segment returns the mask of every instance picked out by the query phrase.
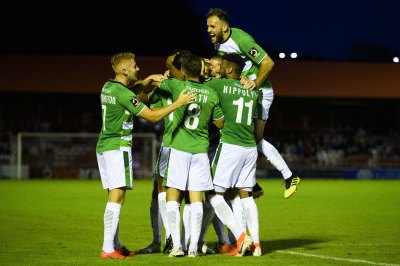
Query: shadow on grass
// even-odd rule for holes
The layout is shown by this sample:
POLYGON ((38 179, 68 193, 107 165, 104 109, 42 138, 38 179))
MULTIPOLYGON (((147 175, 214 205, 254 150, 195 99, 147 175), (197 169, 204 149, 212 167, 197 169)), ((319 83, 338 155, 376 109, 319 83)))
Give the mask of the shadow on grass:
MULTIPOLYGON (((312 244, 324 242, 326 241, 319 239, 276 239, 278 240, 263 241, 262 240, 261 245, 265 253, 264 254, 270 253, 278 250, 282 250, 300 247, 305 247, 312 244)), ((308 249, 312 250, 313 249, 318 249, 314 247, 310 247, 306 249, 308 249)))

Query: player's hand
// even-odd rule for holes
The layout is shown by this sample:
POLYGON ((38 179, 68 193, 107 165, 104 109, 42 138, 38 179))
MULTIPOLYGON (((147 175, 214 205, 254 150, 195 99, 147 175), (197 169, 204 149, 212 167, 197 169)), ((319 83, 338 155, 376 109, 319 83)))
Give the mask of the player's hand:
POLYGON ((161 82, 165 79, 167 78, 164 75, 160 74, 155 74, 151 75, 144 80, 147 80, 152 81, 150 80, 157 82, 161 82))
POLYGON ((167 79, 170 78, 171 78, 170 70, 166 70, 164 73, 164 75, 167 79))
POLYGON ((229 188, 225 191, 224 196, 225 200, 228 201, 234 200, 238 195, 238 190, 234 188, 229 188))
POLYGON ((247 89, 248 89, 252 90, 256 88, 257 86, 256 82, 254 80, 250 80, 244 77, 243 78, 242 76, 240 81, 244 88, 247 89))
POLYGON ((183 90, 180 94, 177 100, 176 101, 182 105, 186 105, 193 102, 195 99, 197 94, 196 93, 192 91, 188 92, 187 90, 183 90))

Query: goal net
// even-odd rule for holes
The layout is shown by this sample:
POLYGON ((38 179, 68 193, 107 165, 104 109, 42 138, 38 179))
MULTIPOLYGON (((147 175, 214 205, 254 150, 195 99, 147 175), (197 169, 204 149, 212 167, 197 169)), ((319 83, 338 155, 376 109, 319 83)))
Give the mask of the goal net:
MULTIPOLYGON (((20 132, 17 138, 17 160, 16 175, 17 179, 37 178, 72 179, 100 179, 98 168, 95 149, 98 138, 98 133, 40 133, 20 132)), ((135 133, 133 137, 133 174, 134 178, 151 178, 157 157, 158 142, 154 133, 135 133)))

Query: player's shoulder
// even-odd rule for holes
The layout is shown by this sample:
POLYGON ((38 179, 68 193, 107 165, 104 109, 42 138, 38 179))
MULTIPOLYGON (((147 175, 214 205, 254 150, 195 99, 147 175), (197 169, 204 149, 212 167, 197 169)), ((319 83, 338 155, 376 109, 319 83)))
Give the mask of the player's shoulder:
POLYGON ((110 86, 107 88, 110 89, 112 92, 112 94, 118 97, 136 97, 136 95, 131 89, 127 87, 123 84, 119 82, 114 81, 110 81, 110 86))
POLYGON ((212 78, 210 78, 210 80, 206 82, 202 83, 201 87, 211 91, 214 92, 214 90, 211 85, 212 83, 212 78))
POLYGON ((244 39, 249 38, 253 39, 253 37, 247 32, 239 28, 231 28, 232 32, 232 35, 231 35, 233 39, 237 38, 240 39, 244 39))
POLYGON ((170 78, 165 79, 160 83, 163 84, 173 84, 179 83, 183 82, 175 78, 170 77, 170 78))
POLYGON ((214 77, 208 77, 208 78, 204 80, 204 84, 211 87, 216 83, 218 83, 219 79, 214 77))

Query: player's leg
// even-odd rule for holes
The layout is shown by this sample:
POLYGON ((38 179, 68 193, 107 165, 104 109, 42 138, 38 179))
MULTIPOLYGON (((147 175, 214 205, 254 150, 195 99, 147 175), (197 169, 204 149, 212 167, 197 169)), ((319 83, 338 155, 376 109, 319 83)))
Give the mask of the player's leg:
POLYGON ((214 178, 213 180, 215 193, 209 193, 209 200, 215 211, 215 213, 218 217, 231 231, 235 237, 238 251, 237 255, 242 256, 249 247, 252 241, 250 237, 246 235, 246 233, 237 222, 231 208, 229 206, 226 202, 223 196, 227 188, 231 187, 231 185, 236 183, 237 175, 241 168, 242 161, 244 160, 242 150, 237 148, 240 146, 223 143, 220 144, 213 162, 212 169, 214 178))
POLYGON ((165 236, 163 253, 167 254, 171 251, 172 247, 172 238, 170 234, 170 229, 169 229, 167 213, 166 208, 166 184, 167 180, 165 176, 165 172, 167 168, 167 164, 170 150, 170 147, 162 146, 160 150, 159 156, 157 161, 156 172, 158 175, 158 202, 159 210, 165 230, 165 236))
POLYGON ((161 245, 162 229, 162 221, 159 209, 158 196, 158 174, 154 174, 153 188, 152 193, 152 198, 150 208, 150 217, 153 235, 153 241, 148 246, 144 248, 139 250, 138 253, 156 253, 160 252, 161 245))
MULTIPOLYGON (((204 255, 209 254, 215 254, 215 251, 207 246, 205 239, 208 229, 215 216, 214 210, 208 200, 206 195, 203 204, 203 218, 202 222, 200 235, 199 240, 199 251, 203 253, 204 255)), ((216 151, 218 147, 220 136, 219 130, 211 122, 209 129, 209 137, 210 143, 209 148, 207 154, 209 160, 210 166, 215 156, 216 151)), ((224 227, 223 223, 221 227, 224 227)), ((205 196, 207 193, 205 191, 205 196)))
POLYGON ((166 227, 167 222, 166 215, 166 196, 165 189, 163 186, 163 181, 161 176, 163 176, 166 168, 166 162, 168 158, 169 148, 161 145, 153 175, 154 181, 153 183, 152 198, 150 209, 150 214, 151 222, 153 233, 153 239, 152 243, 145 248, 139 250, 139 253, 155 253, 160 252, 161 247, 162 229, 162 223, 166 229, 166 239, 169 235, 169 229, 167 225, 166 227))
POLYGON ((120 212, 125 199, 126 189, 132 189, 132 155, 130 151, 119 151, 109 151, 101 154, 97 154, 98 163, 103 186, 104 189, 108 189, 108 200, 104 214, 104 234, 103 247, 99 257, 104 258, 112 258, 123 259, 127 256, 134 254, 125 248, 123 250, 117 234, 119 226, 120 212), (117 239, 117 245, 116 250, 114 240, 117 239), (128 251, 128 254, 123 252, 128 251))
POLYGON ((253 252, 253 256, 261 256, 261 250, 259 234, 259 230, 258 209, 253 197, 251 196, 252 188, 256 182, 255 172, 256 174, 257 151, 255 147, 252 149, 247 149, 246 159, 243 165, 237 181, 236 186, 239 190, 239 194, 241 203, 243 210, 243 215, 246 221, 246 224, 253 241, 255 248, 253 252))
POLYGON ((238 251, 237 255, 242 256, 250 246, 252 242, 252 239, 246 235, 246 233, 237 222, 235 217, 231 209, 224 199, 223 194, 223 187, 215 188, 220 192, 213 194, 209 194, 209 200, 213 207, 214 207, 215 213, 224 225, 226 225, 231 231, 235 237, 237 245, 237 249, 238 251))
POLYGON ((285 190, 284 194, 285 198, 289 198, 297 189, 300 179, 297 175, 293 174, 284 160, 276 148, 270 143, 264 139, 264 133, 266 122, 269 116, 269 111, 273 101, 274 96, 272 88, 265 89, 261 88, 262 94, 262 107, 255 122, 255 135, 258 151, 264 154, 273 166, 279 171, 280 171, 285 181, 285 190))
POLYGON ((191 235, 191 203, 188 190, 183 192, 184 196, 185 204, 184 204, 182 212, 182 235, 181 237, 182 247, 185 253, 187 253, 188 249, 189 242, 191 235))
POLYGON ((173 257, 177 257, 185 255, 182 249, 180 227, 180 209, 179 211, 180 203, 180 196, 182 192, 186 190, 188 180, 191 158, 192 155, 190 153, 179 151, 175 149, 171 148, 169 155, 167 170, 165 174, 167 191, 167 214, 169 223, 170 231, 172 238, 173 244, 173 248, 169 256, 173 257))
POLYGON ((200 234, 201 228, 201 222, 203 218, 203 210, 202 195, 201 191, 189 191, 189 195, 191 203, 190 218, 190 244, 188 248, 188 256, 191 257, 197 257, 198 255, 198 242, 200 234))
POLYGON ((238 190, 234 188, 230 188, 225 192, 224 197, 225 199, 231 207, 236 219, 238 223, 243 229, 244 230, 246 230, 246 221, 244 217, 243 208, 238 192, 238 190))
POLYGON ((214 215, 212 222, 213 226, 218 238, 218 242, 214 248, 213 249, 215 253, 217 253, 221 254, 228 253, 231 249, 231 245, 233 244, 228 237, 227 231, 225 226, 218 217, 217 215, 214 215))
POLYGON ((205 237, 209 227, 212 221, 215 216, 214 210, 213 208, 206 197, 205 201, 203 203, 203 218, 201 226, 200 236, 199 239, 199 251, 201 251, 204 255, 215 254, 215 251, 209 248, 206 243, 205 241, 205 237))
POLYGON ((203 219, 203 195, 202 191, 208 191, 213 189, 213 186, 211 176, 209 159, 206 153, 196 153, 198 154, 193 154, 191 162, 190 169, 187 186, 189 193, 191 204, 191 234, 190 245, 188 251, 188 257, 197 257, 198 254, 200 233, 203 219))
POLYGON ((172 237, 173 247, 169 255, 173 257, 183 256, 184 254, 182 249, 180 229, 180 205, 178 201, 179 199, 179 195, 181 191, 177 189, 167 187, 167 213, 169 221, 170 232, 172 237))
MULTIPOLYGON (((259 235, 259 228, 258 209, 253 197, 249 194, 252 192, 244 190, 240 190, 239 193, 243 207, 244 212, 244 216, 246 220, 247 227, 253 240, 254 248, 253 253, 252 251, 253 256, 261 256, 262 254, 259 235)), ((250 190, 250 188, 247 189, 250 190)))

